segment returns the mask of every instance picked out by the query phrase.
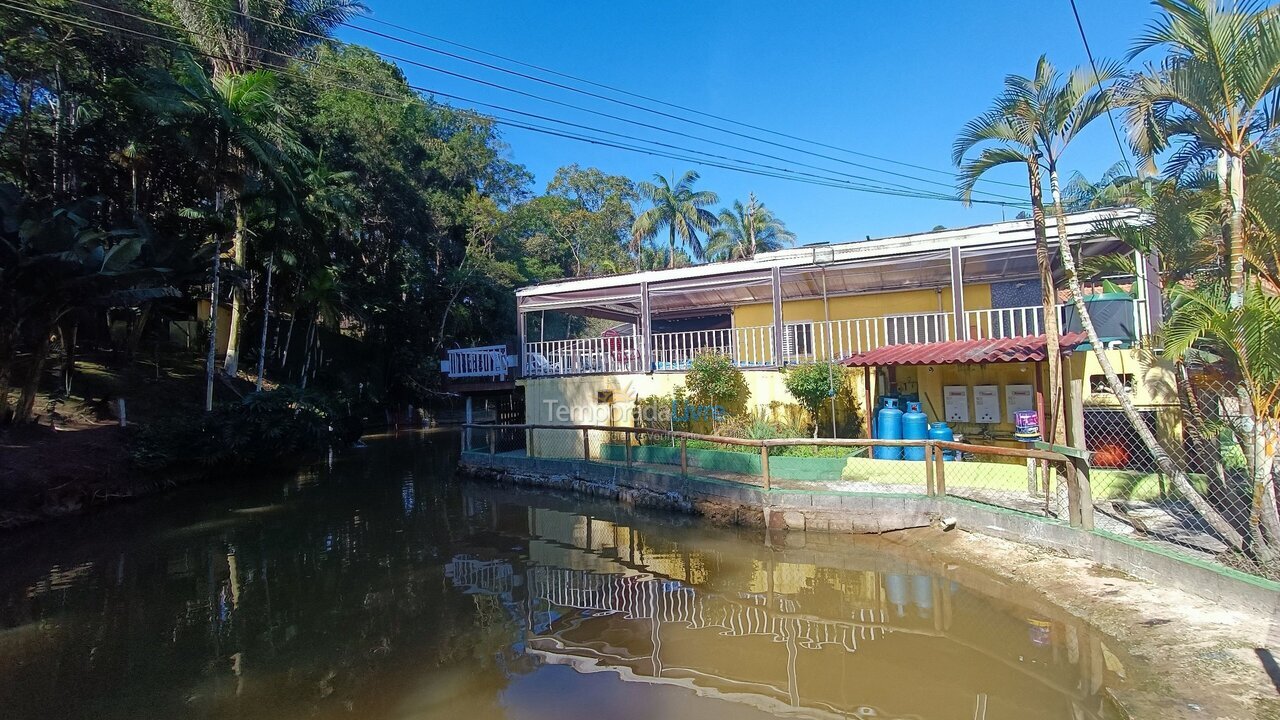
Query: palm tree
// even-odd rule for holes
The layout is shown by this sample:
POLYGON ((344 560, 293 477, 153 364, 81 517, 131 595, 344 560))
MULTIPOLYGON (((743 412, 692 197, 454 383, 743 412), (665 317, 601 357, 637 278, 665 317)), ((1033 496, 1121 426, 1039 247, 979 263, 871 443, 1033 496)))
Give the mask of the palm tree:
POLYGON ((1165 171, 1173 177, 1215 161, 1221 197, 1228 286, 1233 307, 1244 301, 1246 264, 1245 225, 1245 161, 1248 155, 1271 137, 1280 123, 1280 114, 1274 111, 1280 85, 1280 12, 1275 8, 1258 9, 1256 2, 1234 0, 1225 8, 1216 0, 1155 0, 1164 13, 1136 41, 1130 53, 1131 59, 1152 48, 1164 48, 1168 54, 1158 66, 1149 66, 1124 84, 1121 92, 1134 149, 1146 159, 1169 147, 1172 138, 1182 138, 1165 171))
MULTIPOLYGON (((191 35, 192 42, 211 58, 213 83, 220 87, 235 85, 234 78, 253 78, 264 73, 263 67, 279 67, 287 64, 293 54, 316 45, 328 36, 329 32, 352 16, 365 10, 365 6, 355 0, 183 0, 173 0, 174 11, 191 35)), ((232 309, 229 335, 223 370, 228 375, 236 375, 239 363, 244 288, 238 283, 232 286, 232 309)), ((234 188, 228 187, 225 192, 238 221, 232 237, 232 254, 238 264, 243 266, 248 238, 243 221, 243 208, 235 199, 234 188)), ((260 98, 235 99, 255 103, 257 112, 275 112, 278 124, 279 107, 260 98)), ((247 177, 232 182, 244 187, 247 177)), ((271 122, 271 118, 259 117, 260 121, 271 122)), ((244 173, 252 173, 254 169, 246 167, 244 173)))
POLYGON ((692 256, 700 261, 707 255, 698 235, 699 230, 710 236, 716 223, 716 217, 705 207, 719 202, 718 196, 712 191, 692 189, 701 176, 695 170, 688 170, 677 181, 673 174, 671 180, 659 174, 654 175, 655 182, 640 182, 637 188, 641 196, 651 202, 653 206, 636 217, 632 227, 633 244, 638 248, 644 243, 653 239, 665 226, 669 233, 669 267, 675 268, 677 237, 688 247, 692 256))
MULTIPOLYGON (((284 121, 283 114, 275 98, 276 76, 271 70, 259 70, 241 75, 233 74, 214 79, 189 55, 177 59, 175 75, 145 100, 159 114, 190 119, 209 129, 214 139, 210 161, 215 190, 214 213, 221 214, 229 203, 233 217, 230 232, 233 259, 240 269, 245 265, 248 229, 247 204, 242 197, 255 174, 267 178, 286 193, 291 192, 295 173, 294 158, 307 156, 294 131, 284 121)), ((238 287, 233 293, 233 311, 226 366, 233 372, 238 358, 238 349, 241 294, 238 287)), ((207 374, 206 409, 211 410, 215 352, 211 351, 207 374)), ((225 244, 220 237, 215 243, 219 250, 213 254, 213 277, 215 289, 219 283, 221 268, 221 247, 225 244)), ((210 314, 216 314, 217 300, 214 296, 210 314)))
POLYGON ((794 243, 796 236, 762 203, 758 202, 754 193, 750 193, 746 207, 739 201, 735 201, 732 208, 722 209, 718 216, 719 226, 709 239, 706 250, 708 258, 716 261, 752 258, 756 253, 774 251, 794 243))
POLYGON ((181 23, 188 31, 194 44, 211 58, 214 77, 243 74, 267 65, 281 67, 286 65, 291 55, 319 44, 335 28, 353 16, 364 12, 367 8, 357 0, 172 0, 172 6, 181 23))
POLYGON ((1241 305, 1232 307, 1221 283, 1177 287, 1172 292, 1174 309, 1164 329, 1165 353, 1215 370, 1223 389, 1213 393, 1236 411, 1224 414, 1224 421, 1244 452, 1252 488, 1248 529, 1253 556, 1265 562, 1280 557, 1280 521, 1274 488, 1275 449, 1280 443, 1280 298, 1264 292, 1257 282, 1250 280, 1241 305))
POLYGON ((1083 292, 1073 250, 1070 246, 1060 184, 1058 167, 1061 156, 1070 143, 1089 123, 1106 114, 1110 109, 1109 92, 1102 84, 1121 75, 1118 66, 1106 64, 1096 73, 1078 69, 1064 79, 1042 55, 1038 63, 1034 79, 1020 84, 1020 93, 1033 113, 1035 132, 1042 150, 1043 164, 1048 173, 1062 261, 1072 302, 1111 391, 1134 431, 1162 471, 1169 476, 1179 491, 1214 528, 1238 548, 1243 542, 1231 525, 1194 487, 1185 472, 1167 453, 1139 413, 1125 385, 1114 368, 1090 316, 1083 292))
POLYGON ((1065 444, 1065 425, 1058 422, 1062 407, 1062 379, 1056 290, 1046 235, 1041 172, 1045 150, 1040 130, 1041 108, 1037 107, 1038 86, 1043 85, 1042 69, 1049 69, 1043 56, 1037 67, 1037 78, 1029 79, 1012 75, 1005 78, 1003 91, 986 112, 966 124, 953 144, 953 160, 959 168, 958 187, 962 199, 968 201, 978 180, 991 169, 1009 164, 1024 165, 1027 171, 1035 241, 1035 251, 1041 284, 1050 396, 1047 421, 1050 436, 1059 444, 1065 444), (966 160, 966 155, 979 145, 986 145, 976 157, 966 160))

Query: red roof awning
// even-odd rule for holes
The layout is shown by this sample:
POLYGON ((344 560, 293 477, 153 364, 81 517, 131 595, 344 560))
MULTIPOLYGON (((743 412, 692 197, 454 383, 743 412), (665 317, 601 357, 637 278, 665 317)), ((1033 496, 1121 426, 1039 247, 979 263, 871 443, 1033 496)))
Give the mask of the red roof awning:
MULTIPOLYGON (((842 361, 844 365, 852 367, 876 367, 922 365, 1000 363, 1017 362, 1035 362, 1047 359, 1047 337, 1042 335, 1031 337, 967 340, 927 343, 889 345, 854 355, 842 361)), ((1060 335, 1060 346, 1065 354, 1087 340, 1085 333, 1076 332, 1060 335)))

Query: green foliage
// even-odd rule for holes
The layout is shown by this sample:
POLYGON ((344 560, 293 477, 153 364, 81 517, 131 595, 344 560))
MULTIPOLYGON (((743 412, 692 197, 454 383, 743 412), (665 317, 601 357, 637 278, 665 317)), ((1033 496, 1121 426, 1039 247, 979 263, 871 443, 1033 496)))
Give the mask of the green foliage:
POLYGON ((741 201, 734 201, 732 208, 722 209, 717 217, 719 226, 710 236, 707 246, 707 258, 714 261, 743 259, 753 257, 756 253, 775 251, 795 243, 796 236, 772 212, 751 193, 745 208, 741 201))
POLYGON ((714 192, 693 189, 700 176, 696 171, 688 170, 678 179, 655 174, 653 182, 641 182, 638 186, 639 194, 653 205, 635 218, 632 230, 635 247, 654 239, 664 227, 669 234, 668 267, 675 267, 678 240, 686 246, 693 257, 700 260, 706 258, 705 248, 697 233, 710 236, 717 221, 716 216, 705 208, 718 202, 719 198, 714 192))
POLYGON ((750 395, 743 373, 728 356, 717 353, 705 352, 697 355, 692 359, 686 375, 686 386, 690 394, 690 399, 696 404, 706 406, 721 406, 731 415, 743 412, 750 395))
POLYGON ((351 417, 339 411, 341 404, 334 398, 317 392, 286 386, 276 390, 250 394, 239 403, 224 405, 196 419, 178 418, 142 428, 135 437, 133 460, 138 469, 153 471, 194 462, 207 467, 232 468, 286 466, 296 463, 298 459, 318 453, 350 436, 351 417))
POLYGON ((820 421, 823 406, 829 404, 831 399, 847 391, 849 384, 847 370, 844 366, 833 363, 816 363, 789 367, 785 372, 784 385, 788 391, 810 415, 814 426, 814 434, 817 435, 817 426, 820 421))

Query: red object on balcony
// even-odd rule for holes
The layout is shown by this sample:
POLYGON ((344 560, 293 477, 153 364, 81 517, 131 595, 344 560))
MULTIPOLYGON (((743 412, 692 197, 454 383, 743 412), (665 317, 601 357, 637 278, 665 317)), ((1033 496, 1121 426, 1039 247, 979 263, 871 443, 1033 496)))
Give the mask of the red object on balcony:
MULTIPOLYGON (((1047 359, 1046 335, 1030 337, 947 341, 942 342, 887 345, 851 356, 842 363, 852 367, 877 367, 915 365, 967 364, 1018 362, 1035 362, 1047 359)), ((1060 345, 1063 352, 1069 352, 1088 338, 1084 333, 1067 333, 1060 336, 1060 345)))

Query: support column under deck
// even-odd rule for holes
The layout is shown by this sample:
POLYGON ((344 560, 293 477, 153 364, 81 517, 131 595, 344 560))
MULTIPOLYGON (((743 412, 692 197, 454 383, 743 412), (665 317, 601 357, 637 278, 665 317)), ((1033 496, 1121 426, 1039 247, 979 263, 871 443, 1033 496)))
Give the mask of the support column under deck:
POLYGON ((776 266, 771 270, 771 283, 773 318, 773 366, 780 367, 784 365, 783 344, 784 331, 780 268, 776 266))
POLYGON ((955 340, 968 340, 969 329, 965 320, 965 310, 963 292, 963 274, 960 247, 955 246, 950 249, 950 264, 952 307, 955 331, 955 340))

